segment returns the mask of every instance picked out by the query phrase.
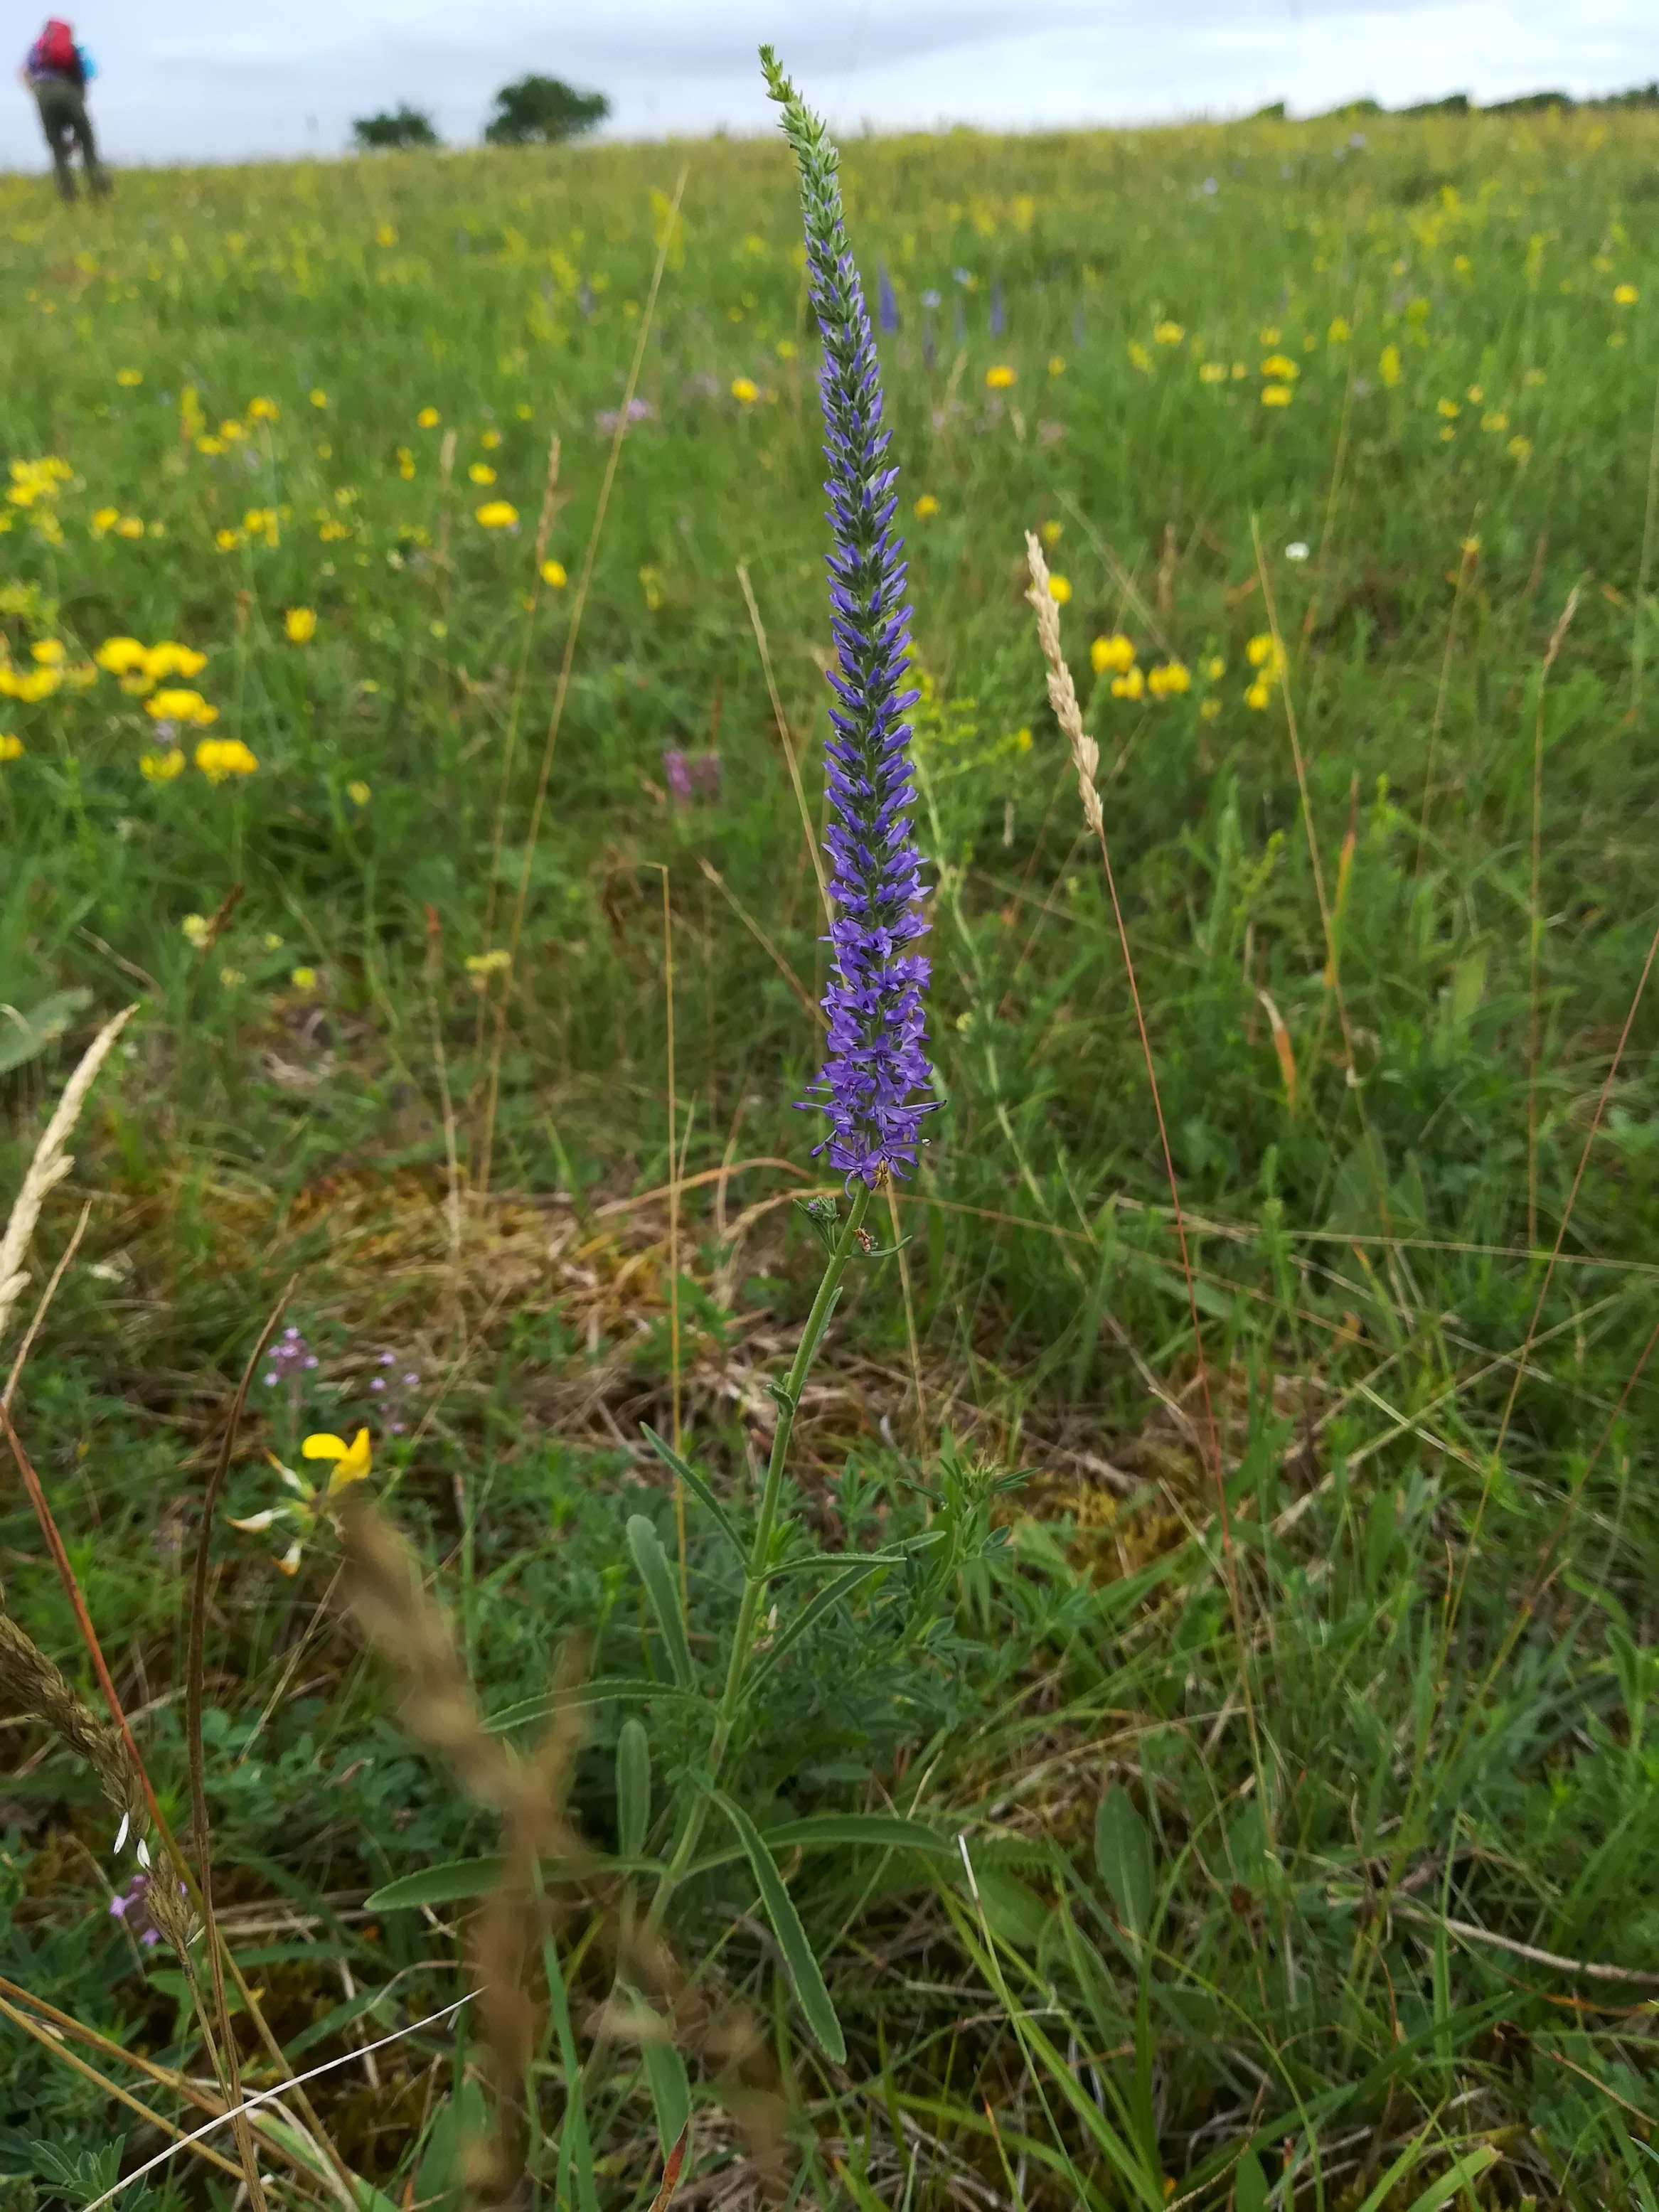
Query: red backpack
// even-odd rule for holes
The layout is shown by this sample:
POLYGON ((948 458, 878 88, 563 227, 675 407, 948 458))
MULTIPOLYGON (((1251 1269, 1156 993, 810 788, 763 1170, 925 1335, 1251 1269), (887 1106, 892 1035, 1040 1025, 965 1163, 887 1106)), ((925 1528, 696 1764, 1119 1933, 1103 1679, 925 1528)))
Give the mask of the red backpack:
POLYGON ((40 64, 50 70, 64 74, 74 74, 78 67, 78 57, 71 26, 58 18, 47 21, 35 49, 40 64))

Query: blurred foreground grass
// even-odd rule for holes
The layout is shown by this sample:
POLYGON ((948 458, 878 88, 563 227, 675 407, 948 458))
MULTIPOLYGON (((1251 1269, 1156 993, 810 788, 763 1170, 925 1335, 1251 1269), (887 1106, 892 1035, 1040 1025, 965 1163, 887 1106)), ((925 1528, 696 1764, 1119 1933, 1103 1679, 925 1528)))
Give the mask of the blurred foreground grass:
MULTIPOLYGON (((733 2203, 758 2185, 737 2082, 781 2087, 799 2138, 792 2170, 816 2201, 872 2205, 1651 2203, 1659 1771, 1645 1735, 1654 1685, 1654 1016, 1638 1006, 1656 921, 1651 680, 1657 124, 1648 116, 1346 122, 994 141, 964 134, 848 149, 848 211, 884 336, 918 623, 923 846, 936 869, 933 1030, 945 1102, 888 1265, 845 1305, 803 1413, 802 1520, 835 1549, 921 1521, 980 1468, 1018 1473, 1013 1543, 961 1578, 951 1626, 919 1646, 878 1580, 781 1668, 738 1793, 762 1826, 891 1807, 967 1838, 979 1909, 958 1861, 851 1845, 799 1852, 787 1870, 847 2029, 844 2069, 802 2041, 740 1864, 708 1873, 670 1931, 717 2022, 740 2002, 762 2044, 723 2058, 717 2037, 690 2058, 701 2118, 692 2194, 733 2203), (1040 526, 1065 583, 1064 634, 1100 752, 1109 833, 1184 1203, 1225 1474, 1224 1536, 1154 1117, 1104 890, 1023 605, 1023 530, 1040 526)), ((823 979, 813 869, 738 566, 763 627, 815 818, 827 642, 812 345, 781 147, 731 143, 123 177, 113 209, 61 213, 33 183, 0 183, 0 997, 10 1190, 69 1058, 95 1018, 140 1000, 39 1254, 63 1252, 80 1194, 91 1206, 14 1407, 167 1808, 188 1814, 179 1711, 197 1508, 238 1374, 283 1284, 298 1275, 277 1352, 257 1374, 228 1503, 245 1519, 285 1498, 264 1459, 315 1429, 372 1427, 387 1509, 424 1547, 488 1706, 532 1708, 568 1632, 598 1674, 668 1678, 622 1540, 629 1513, 676 1516, 662 1471, 638 1443, 677 1422, 718 1486, 742 1494, 774 1414, 763 1381, 793 1341, 811 1239, 787 1202, 817 1186, 795 1110, 823 979), (667 249, 553 744, 548 736, 655 258, 667 249)), ((466 1875, 430 1880, 424 1907, 369 1908, 378 1889, 495 1850, 495 1826, 385 1718, 387 1703, 337 1605, 329 1524, 216 1538, 205 1723, 217 1891, 240 1955, 294 2063, 337 2055, 464 1988, 466 1875)), ((182 1984, 108 1912, 122 1879, 89 1780, 12 1715, 0 1812, 0 1972, 185 2074, 205 2075, 182 1984)), ((449 2028, 325 2076, 314 2091, 343 2157, 411 2207, 447 2187, 481 2109, 473 2044, 449 2028)), ((529 2100, 541 2190, 647 2203, 656 2187, 655 2075, 614 2046, 568 2176, 568 2052, 549 2024, 529 2100)), ((10 2024, 0 2160, 36 2189, 94 2195, 118 2108, 10 2024)), ((6 1606, 73 1674, 78 1645, 9 1468, 0 1553, 6 1606)), ((559 1942, 584 2053, 608 1972, 604 1914, 573 1889, 559 1942)), ((573 1809, 596 1844, 616 1844, 617 1708, 598 1707, 573 1809)), ((693 1621, 729 1621, 736 1587, 693 1510, 693 1621)), ((659 1773, 688 1750, 672 1698, 648 1712, 659 1773)))

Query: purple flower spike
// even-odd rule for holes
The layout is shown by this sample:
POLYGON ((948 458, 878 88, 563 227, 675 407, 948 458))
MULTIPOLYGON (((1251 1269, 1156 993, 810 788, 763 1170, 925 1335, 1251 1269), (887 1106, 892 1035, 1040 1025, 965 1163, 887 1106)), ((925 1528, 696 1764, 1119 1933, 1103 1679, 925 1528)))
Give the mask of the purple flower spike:
POLYGON ((828 678, 835 694, 826 779, 836 816, 824 841, 832 864, 834 970, 823 1003, 829 1019, 829 1057, 805 1109, 824 1111, 831 1126, 823 1146, 838 1172, 876 1187, 884 1172, 902 1176, 915 1164, 921 1118, 933 1105, 927 1042, 922 994, 930 975, 927 958, 910 949, 927 929, 918 909, 925 891, 909 816, 915 799, 906 711, 919 695, 905 686, 910 608, 903 603, 906 567, 893 523, 897 471, 888 460, 879 365, 860 279, 848 245, 837 177, 837 149, 763 46, 760 58, 799 170, 810 291, 825 348, 819 384, 826 426, 832 547, 828 561, 837 665, 828 678))
POLYGON ((892 335, 897 331, 900 319, 896 296, 884 264, 878 264, 878 307, 879 327, 884 335, 892 335))
POLYGON ((689 800, 692 792, 691 769, 684 753, 680 748, 672 747, 662 750, 661 761, 670 799, 681 802, 689 800))

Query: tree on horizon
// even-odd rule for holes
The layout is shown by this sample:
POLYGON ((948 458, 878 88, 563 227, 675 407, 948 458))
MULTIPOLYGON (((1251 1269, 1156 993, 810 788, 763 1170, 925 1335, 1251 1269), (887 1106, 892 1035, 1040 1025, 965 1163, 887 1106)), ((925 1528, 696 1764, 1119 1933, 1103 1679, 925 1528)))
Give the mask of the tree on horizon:
POLYGON ((352 127, 355 143, 361 150, 381 150, 433 147, 441 143, 429 114, 403 103, 394 111, 355 119, 352 127))
POLYGON ((483 134, 487 143, 500 145, 563 143, 593 130, 608 117, 611 106, 603 93, 582 93, 561 80, 532 74, 502 88, 495 96, 495 112, 483 134))

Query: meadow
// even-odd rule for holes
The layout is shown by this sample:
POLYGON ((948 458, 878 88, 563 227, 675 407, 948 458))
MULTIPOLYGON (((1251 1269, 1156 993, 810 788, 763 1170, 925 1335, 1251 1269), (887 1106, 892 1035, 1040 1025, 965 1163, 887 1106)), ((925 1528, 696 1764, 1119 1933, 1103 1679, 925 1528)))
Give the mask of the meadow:
POLYGON ((798 1104, 819 1066, 826 658, 822 434, 793 169, 781 141, 457 154, 120 177, 112 205, 59 210, 40 179, 0 179, 0 1188, 9 1206, 79 1054, 124 1007, 1 1340, 13 1433, 0 1446, 0 2206, 91 2203, 244 2088, 279 2096, 126 2187, 118 2203, 687 2205, 1363 2208, 1655 2205, 1659 1899, 1654 1299, 1654 557, 1659 118, 1638 110, 850 142, 848 219, 879 325, 915 618, 916 749, 939 1099, 915 1180, 883 1194, 799 1402, 775 1388, 808 1322, 830 1176, 798 1104), (700 1701, 741 1628, 757 1639, 722 1795, 736 1809, 668 1895, 663 1873, 708 1736, 700 1701), (1037 532, 1098 769, 1104 848, 1087 831, 1025 589, 1037 532), (769 1607, 753 1620, 734 1553, 781 1415, 795 1429, 769 1607), (147 1821, 159 1865, 210 1875, 218 1945, 133 1857, 147 1821), (302 1440, 363 1428, 373 1471, 329 1495, 302 1440), (117 1842, 118 1705, 152 1789, 117 1842))

